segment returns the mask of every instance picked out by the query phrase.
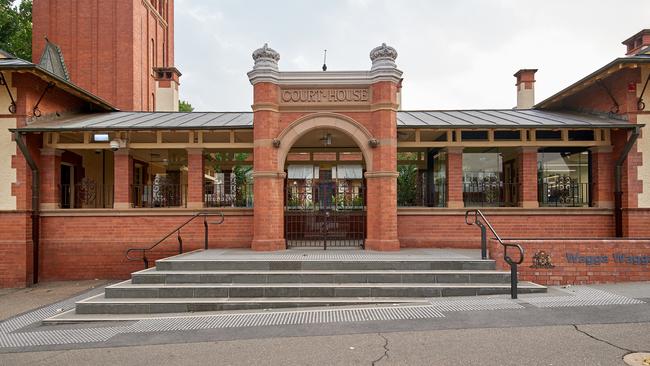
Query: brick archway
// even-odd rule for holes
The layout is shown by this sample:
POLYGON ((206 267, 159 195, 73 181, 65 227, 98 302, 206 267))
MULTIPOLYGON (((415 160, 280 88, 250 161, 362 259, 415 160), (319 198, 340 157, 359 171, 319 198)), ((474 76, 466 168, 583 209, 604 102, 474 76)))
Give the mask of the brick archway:
POLYGON ((281 142, 278 151, 278 167, 283 167, 285 163, 287 156, 293 145, 303 136, 307 133, 313 130, 325 128, 338 130, 348 135, 358 146, 364 158, 367 172, 373 172, 372 150, 368 142, 373 138, 370 132, 362 125, 353 119, 343 115, 335 113, 314 113, 303 117, 293 122, 288 126, 278 135, 277 140, 281 142))

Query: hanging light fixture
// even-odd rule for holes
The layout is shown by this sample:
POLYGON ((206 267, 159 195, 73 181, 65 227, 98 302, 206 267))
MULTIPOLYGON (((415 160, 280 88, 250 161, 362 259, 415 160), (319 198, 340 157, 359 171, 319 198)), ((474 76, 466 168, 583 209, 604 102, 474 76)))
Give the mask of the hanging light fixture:
POLYGON ((326 132, 320 140, 325 147, 330 146, 332 143, 332 136, 330 133, 326 132))

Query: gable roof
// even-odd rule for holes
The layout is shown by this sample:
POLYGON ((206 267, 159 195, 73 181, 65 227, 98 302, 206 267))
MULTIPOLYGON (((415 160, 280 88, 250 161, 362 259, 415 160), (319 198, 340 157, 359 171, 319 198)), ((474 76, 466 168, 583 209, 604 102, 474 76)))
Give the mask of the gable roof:
POLYGON ((59 77, 67 81, 71 81, 63 58, 63 55, 59 46, 51 42, 46 38, 46 42, 44 50, 38 65, 42 68, 59 77))
POLYGON ((605 75, 609 75, 614 72, 630 67, 636 67, 636 65, 650 63, 650 54, 648 54, 649 48, 639 51, 639 54, 632 56, 617 58, 606 65, 588 75, 540 102, 532 108, 541 109, 547 108, 559 101, 569 96, 573 95, 579 91, 594 83, 605 75))
POLYGON ((96 106, 99 110, 110 111, 117 111, 118 109, 102 98, 78 86, 70 81, 62 56, 56 56, 59 52, 56 47, 51 49, 48 53, 47 60, 38 64, 33 63, 22 59, 0 49, 0 72, 5 71, 28 71, 45 81, 54 83, 55 86, 79 98, 96 106), (54 54, 50 53, 54 51, 54 54))

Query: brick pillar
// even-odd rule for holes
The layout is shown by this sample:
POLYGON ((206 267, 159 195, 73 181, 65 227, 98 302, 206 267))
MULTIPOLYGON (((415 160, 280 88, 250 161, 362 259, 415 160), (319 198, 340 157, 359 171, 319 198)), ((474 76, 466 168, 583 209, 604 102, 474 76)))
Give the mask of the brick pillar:
POLYGON ((538 151, 536 147, 523 147, 519 149, 518 162, 518 200, 519 207, 528 208, 534 208, 539 207, 538 196, 538 190, 537 161, 538 151))
POLYGON ((592 181, 591 188, 591 197, 592 205, 596 207, 607 208, 614 208, 614 195, 613 197, 614 183, 614 165, 612 153, 613 150, 611 146, 604 146, 600 147, 595 147, 591 149, 591 163, 592 161, 591 174, 592 181))
POLYGON ((204 162, 203 149, 194 148, 190 149, 187 149, 188 165, 187 196, 186 194, 187 208, 200 209, 204 207, 204 192, 205 188, 204 179, 204 162))
POLYGON ((366 249, 372 250, 391 251, 399 250, 400 246, 397 234, 397 153, 396 129, 397 83, 389 81, 383 81, 372 84, 372 102, 376 109, 371 113, 371 123, 373 136, 380 142, 378 146, 372 149, 372 171, 366 172, 367 199, 367 236, 365 244, 366 249))
POLYGON ((279 97, 279 85, 268 82, 254 83, 254 139, 253 182, 254 196, 253 239, 251 245, 252 250, 264 251, 283 250, 287 247, 284 236, 284 183, 285 175, 283 166, 278 166, 278 149, 274 147, 272 142, 278 135, 280 131, 280 121, 278 109, 279 97))
POLYGON ((132 196, 133 190, 132 186, 133 180, 133 159, 130 155, 128 149, 120 149, 114 152, 114 203, 113 207, 116 209, 127 209, 132 207, 132 196))
POLYGON ((463 185, 462 158, 463 148, 459 147, 451 147, 446 149, 447 154, 446 173, 447 182, 446 193, 447 208, 464 208, 463 193, 463 185))
POLYGON ((60 178, 61 162, 61 157, 62 151, 51 148, 41 148, 40 168, 41 179, 40 208, 43 209, 55 209, 60 208, 61 186, 60 178))

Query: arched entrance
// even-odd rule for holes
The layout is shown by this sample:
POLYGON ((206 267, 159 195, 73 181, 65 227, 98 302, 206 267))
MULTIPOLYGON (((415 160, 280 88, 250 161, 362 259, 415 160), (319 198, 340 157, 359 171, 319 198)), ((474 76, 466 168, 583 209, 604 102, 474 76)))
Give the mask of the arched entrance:
POLYGON ((286 174, 284 198, 284 225, 287 248, 306 247, 316 247, 325 249, 335 247, 364 247, 366 235, 366 187, 364 175, 368 168, 368 156, 371 152, 367 148, 369 133, 355 122, 335 115, 320 115, 296 122, 287 128, 281 135, 281 150, 279 156, 286 174))

